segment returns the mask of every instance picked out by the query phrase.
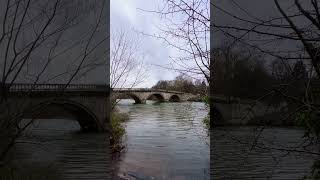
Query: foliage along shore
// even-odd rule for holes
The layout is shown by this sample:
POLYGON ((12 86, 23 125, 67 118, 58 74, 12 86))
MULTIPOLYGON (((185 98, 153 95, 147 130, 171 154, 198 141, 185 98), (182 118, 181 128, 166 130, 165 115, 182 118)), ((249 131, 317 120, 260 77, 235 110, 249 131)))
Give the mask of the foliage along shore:
POLYGON ((125 128, 123 124, 125 122, 128 120, 129 120, 129 116, 127 113, 123 113, 119 112, 119 110, 115 108, 112 112, 111 115, 111 121, 110 126, 111 124, 111 129, 112 133, 111 134, 110 141, 112 153, 119 153, 125 148, 123 144, 123 138, 125 134, 125 128))

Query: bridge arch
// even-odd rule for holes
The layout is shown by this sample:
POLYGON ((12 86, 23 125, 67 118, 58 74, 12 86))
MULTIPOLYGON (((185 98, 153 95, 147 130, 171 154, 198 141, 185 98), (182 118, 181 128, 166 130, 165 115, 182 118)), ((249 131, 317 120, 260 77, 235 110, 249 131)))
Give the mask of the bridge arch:
POLYGON ((127 94, 120 95, 116 98, 119 99, 125 99, 130 98, 134 100, 135 102, 135 104, 139 104, 143 103, 143 100, 137 95, 133 93, 125 93, 127 94))
POLYGON ((155 98, 153 99, 157 99, 157 101, 162 102, 166 101, 165 100, 165 97, 160 93, 154 93, 150 94, 147 98, 147 100, 155 98))
POLYGON ((43 102, 39 104, 34 108, 33 109, 30 115, 27 115, 27 117, 38 118, 67 118, 71 117, 78 122, 80 126, 82 131, 87 132, 99 131, 99 130, 103 129, 103 127, 98 118, 89 108, 82 104, 72 100, 62 99, 56 99, 54 100, 50 100, 43 102))
POLYGON ((171 97, 170 95, 169 101, 172 102, 180 102, 181 100, 181 98, 177 95, 172 95, 171 97))

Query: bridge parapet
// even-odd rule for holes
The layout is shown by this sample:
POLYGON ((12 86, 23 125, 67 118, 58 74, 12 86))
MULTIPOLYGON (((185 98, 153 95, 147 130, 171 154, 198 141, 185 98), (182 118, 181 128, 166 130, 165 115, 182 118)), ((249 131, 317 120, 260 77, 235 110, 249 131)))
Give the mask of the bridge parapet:
POLYGON ((7 90, 8 88, 9 92, 12 92, 31 91, 103 91, 107 92, 109 91, 109 87, 105 85, 97 84, 25 84, 19 83, 21 84, 13 84, 10 86, 9 84, 5 84, 7 90))
POLYGON ((116 91, 120 92, 118 91, 127 92, 161 92, 168 93, 181 94, 185 94, 185 92, 178 91, 174 91, 161 89, 143 88, 113 88, 112 91, 116 91))

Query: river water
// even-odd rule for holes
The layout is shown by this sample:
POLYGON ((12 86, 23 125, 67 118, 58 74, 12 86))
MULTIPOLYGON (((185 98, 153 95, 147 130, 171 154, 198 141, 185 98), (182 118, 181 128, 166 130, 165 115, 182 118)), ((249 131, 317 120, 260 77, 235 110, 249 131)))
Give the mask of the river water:
POLYGON ((16 145, 10 154, 10 158, 9 167, 13 168, 15 173, 21 175, 18 177, 38 177, 35 179, 58 180, 70 179, 74 180, 83 179, 87 180, 92 179, 111 179, 111 156, 109 148, 109 135, 105 133, 84 133, 80 132, 80 126, 77 121, 66 119, 41 119, 34 122, 34 123, 18 140, 16 145))
POLYGON ((319 159, 319 146, 313 145, 310 144, 310 138, 304 138, 304 131, 301 129, 290 127, 291 128, 281 127, 225 127, 214 129, 211 133, 211 166, 212 167, 211 175, 213 179, 257 179, 294 180, 302 179, 306 176, 310 176, 313 164, 315 159, 319 159))
POLYGON ((309 172, 314 159, 319 158, 315 155, 310 155, 303 153, 289 153, 275 149, 276 148, 316 151, 313 147, 306 146, 306 149, 301 149, 301 144, 306 145, 302 129, 274 127, 262 129, 258 127, 230 127, 218 128, 211 132, 210 137, 202 121, 207 113, 204 103, 193 102, 173 103, 157 103, 150 101, 145 104, 135 104, 130 100, 122 100, 118 106, 120 111, 129 113, 130 119, 124 123, 126 130, 124 141, 126 147, 118 162, 111 165, 108 134, 80 133, 80 127, 77 121, 65 119, 45 119, 37 121, 19 140, 11 154, 10 166, 15 168, 15 172, 22 174, 47 174, 46 180, 75 179, 109 179, 114 166, 118 175, 126 179, 155 180, 169 179, 180 180, 202 180, 209 179, 210 172, 214 179, 300 179, 309 172))
POLYGON ((156 103, 152 101, 147 101, 147 104, 134 104, 129 100, 122 100, 118 105, 120 111, 129 113, 130 120, 125 123, 126 131, 125 143, 126 147, 126 152, 122 154, 118 166, 119 170, 118 175, 125 177, 134 177, 138 179, 175 179, 179 180, 204 179, 210 179, 210 160, 209 152, 210 146, 208 132, 201 120, 206 116, 207 112, 204 104, 195 102, 173 103, 156 103))
POLYGON ((124 100, 119 105, 120 110, 129 113, 130 117, 129 121, 125 123, 127 134, 125 141, 126 143, 127 151, 122 155, 118 164, 118 174, 124 177, 139 177, 136 179, 177 179, 181 180, 202 179, 210 179, 209 173, 214 180, 219 179, 223 180, 228 179, 284 179, 289 180, 302 179, 305 175, 310 175, 311 167, 315 159, 320 159, 317 155, 310 154, 309 152, 313 152, 318 153, 319 147, 308 145, 309 141, 303 137, 304 133, 302 129, 290 127, 223 127, 214 129, 208 139, 208 134, 202 120, 206 115, 207 111, 204 104, 195 102, 175 103, 166 103, 158 104, 150 101, 145 104, 132 105, 132 101, 124 100), (208 171, 211 165, 211 172, 208 171))

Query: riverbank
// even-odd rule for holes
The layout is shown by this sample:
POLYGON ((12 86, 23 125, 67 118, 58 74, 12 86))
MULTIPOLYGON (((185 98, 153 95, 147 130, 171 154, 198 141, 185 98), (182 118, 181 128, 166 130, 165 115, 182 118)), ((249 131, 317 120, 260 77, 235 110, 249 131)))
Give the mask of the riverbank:
MULTIPOLYGON (((116 107, 112 110, 111 117, 111 124, 110 122, 112 133, 110 139, 111 151, 112 155, 112 164, 117 164, 120 158, 122 152, 125 148, 123 141, 124 136, 126 132, 124 124, 126 122, 129 120, 129 115, 126 113, 120 112, 118 108, 116 107)), ((119 167, 115 166, 113 168, 112 179, 115 180, 128 180, 118 174, 118 168, 119 167)))
POLYGON ((112 112, 111 115, 111 129, 112 131, 110 139, 111 149, 113 154, 121 153, 121 151, 125 148, 122 142, 123 137, 125 134, 125 128, 123 124, 125 122, 129 120, 129 118, 128 114, 120 112, 116 107, 112 112))

